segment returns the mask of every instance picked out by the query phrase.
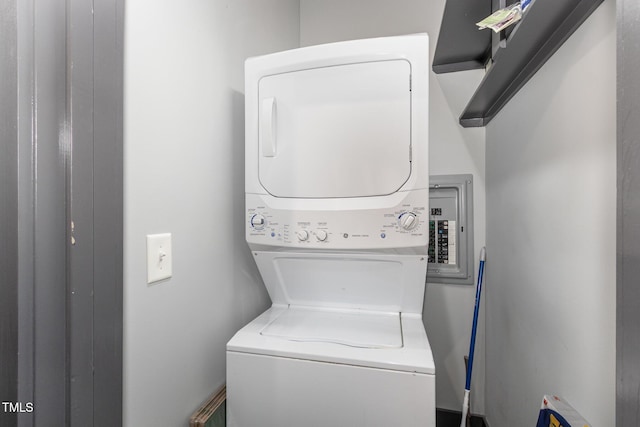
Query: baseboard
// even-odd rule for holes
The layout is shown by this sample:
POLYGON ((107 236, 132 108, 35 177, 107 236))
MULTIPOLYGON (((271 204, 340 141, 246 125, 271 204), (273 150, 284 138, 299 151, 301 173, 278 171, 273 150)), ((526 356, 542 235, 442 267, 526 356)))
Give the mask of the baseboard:
MULTIPOLYGON (((436 409, 436 427, 460 427, 462 412, 443 409, 436 409)), ((476 415, 472 415, 471 420, 470 427, 488 427, 484 416, 476 415)))

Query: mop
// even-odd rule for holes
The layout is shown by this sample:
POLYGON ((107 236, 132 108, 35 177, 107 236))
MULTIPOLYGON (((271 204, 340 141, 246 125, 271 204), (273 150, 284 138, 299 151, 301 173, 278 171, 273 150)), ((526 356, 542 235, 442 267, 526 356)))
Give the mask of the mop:
POLYGON ((478 317, 480 306, 481 293, 482 287, 483 273, 486 255, 486 251, 483 246, 480 253, 480 260, 478 276, 476 290, 476 294, 474 312, 472 328, 470 344, 468 363, 462 411, 462 415, 460 427, 465 427, 467 415, 469 411, 469 401, 473 363, 474 357, 474 351, 476 334, 478 317))

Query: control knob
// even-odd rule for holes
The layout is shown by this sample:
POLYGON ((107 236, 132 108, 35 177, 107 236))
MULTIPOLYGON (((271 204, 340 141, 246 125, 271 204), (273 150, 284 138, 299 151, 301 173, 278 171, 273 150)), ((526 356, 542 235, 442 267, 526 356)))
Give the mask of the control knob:
POLYGON ((400 215, 399 220, 399 224, 402 229, 406 230, 410 230, 416 227, 418 223, 418 219, 416 214, 412 212, 404 212, 400 215))
POLYGON ((256 214, 251 217, 251 218, 250 222, 252 227, 257 230, 261 230, 265 227, 266 223, 266 220, 264 216, 260 214, 256 214))
POLYGON ((327 232, 324 230, 316 230, 316 232, 315 234, 318 241, 325 241, 327 238, 327 232))
POLYGON ((308 240, 309 235, 308 231, 304 230, 298 230, 296 234, 297 236, 299 241, 304 241, 308 240))

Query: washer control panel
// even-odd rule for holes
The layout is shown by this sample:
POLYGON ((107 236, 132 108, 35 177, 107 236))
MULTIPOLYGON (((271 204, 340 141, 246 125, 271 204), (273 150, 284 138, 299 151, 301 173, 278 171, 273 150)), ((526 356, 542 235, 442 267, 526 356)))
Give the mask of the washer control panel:
POLYGON ((427 189, 408 192, 399 205, 388 208, 339 210, 334 209, 322 210, 272 208, 260 195, 246 194, 247 207, 246 236, 248 243, 276 246, 331 249, 366 249, 426 246, 429 240, 429 220, 428 207, 429 193, 427 189))

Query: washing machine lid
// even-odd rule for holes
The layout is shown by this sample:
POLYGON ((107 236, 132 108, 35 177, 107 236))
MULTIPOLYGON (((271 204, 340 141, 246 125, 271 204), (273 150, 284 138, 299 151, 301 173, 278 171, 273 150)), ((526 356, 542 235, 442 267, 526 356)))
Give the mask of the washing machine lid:
POLYGON ((259 180, 266 191, 273 196, 287 198, 338 198, 375 196, 392 194, 402 187, 411 174, 411 65, 407 60, 399 59, 337 65, 305 69, 262 77, 258 84, 259 168, 259 180))
MULTIPOLYGON (((315 316, 315 312, 322 310, 316 308, 275 305, 237 332, 227 344, 227 351, 267 356, 271 356, 366 367, 427 374, 435 374, 434 360, 421 316, 417 314, 399 313, 401 328, 402 345, 398 347, 359 347, 323 341, 301 341, 263 334, 264 330, 281 316, 293 313, 294 316, 315 316)), ((349 321, 341 326, 345 329, 350 329, 354 323, 349 321)), ((368 314, 353 310, 354 314, 368 314)), ((375 341, 387 339, 375 337, 375 341)), ((372 313, 377 316, 382 313, 372 313)), ((371 328, 377 327, 372 323, 371 328)), ((375 328, 371 333, 376 334, 375 328)))
POLYGON ((400 313, 370 313, 359 311, 314 309, 310 308, 289 308, 274 319, 260 331, 260 335, 276 337, 292 341, 311 342, 324 342, 364 348, 401 348, 403 344, 400 313))

